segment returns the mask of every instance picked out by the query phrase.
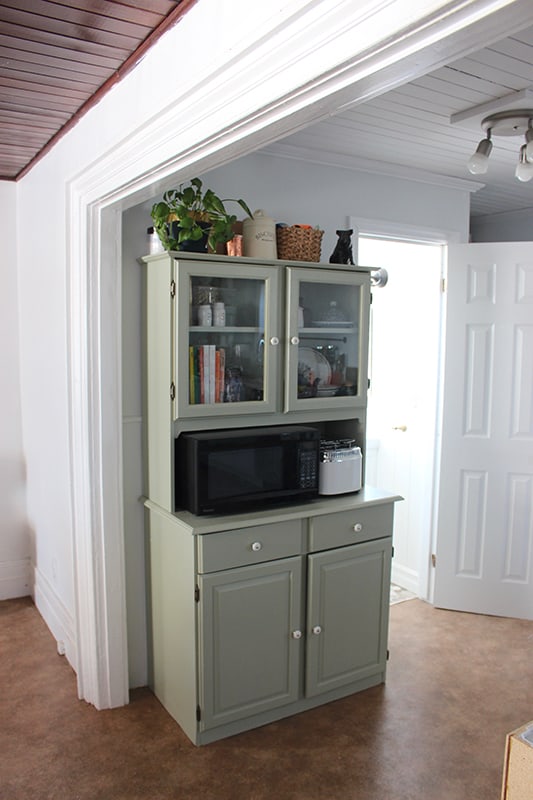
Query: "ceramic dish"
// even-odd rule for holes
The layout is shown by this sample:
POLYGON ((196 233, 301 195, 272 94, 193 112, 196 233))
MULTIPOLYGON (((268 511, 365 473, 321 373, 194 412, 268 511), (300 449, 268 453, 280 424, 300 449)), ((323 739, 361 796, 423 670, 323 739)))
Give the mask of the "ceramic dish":
POLYGON ((299 373, 307 373, 306 377, 311 373, 320 380, 320 385, 329 384, 331 379, 331 367, 328 361, 323 355, 312 348, 300 347, 298 354, 299 363, 298 368, 299 373))

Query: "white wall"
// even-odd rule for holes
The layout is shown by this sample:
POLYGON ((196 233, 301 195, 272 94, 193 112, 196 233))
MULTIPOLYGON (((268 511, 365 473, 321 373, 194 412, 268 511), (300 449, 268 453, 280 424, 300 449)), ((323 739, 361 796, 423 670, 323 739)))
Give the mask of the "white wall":
POLYGON ((17 223, 16 207, 17 187, 15 183, 0 181, 0 239, 2 243, 2 258, 0 262, 0 278, 2 289, 0 296, 0 368, 2 390, 0 424, 0 600, 30 594, 30 562, 32 539, 25 512, 26 473, 22 445, 22 433, 19 358, 17 255, 16 239, 17 223))
POLYGON ((476 217, 471 220, 471 242, 496 242, 533 241, 533 205, 530 209, 476 217))
POLYGON ((259 208, 265 209, 277 222, 298 223, 317 225, 325 231, 322 243, 322 261, 328 261, 337 240, 335 230, 347 227, 349 217, 380 220, 405 226, 455 232, 461 241, 468 241, 469 192, 461 188, 454 189, 439 183, 437 175, 433 184, 384 175, 377 175, 333 166, 317 165, 307 162, 258 152, 203 175, 206 184, 222 197, 243 197, 253 211, 259 208))

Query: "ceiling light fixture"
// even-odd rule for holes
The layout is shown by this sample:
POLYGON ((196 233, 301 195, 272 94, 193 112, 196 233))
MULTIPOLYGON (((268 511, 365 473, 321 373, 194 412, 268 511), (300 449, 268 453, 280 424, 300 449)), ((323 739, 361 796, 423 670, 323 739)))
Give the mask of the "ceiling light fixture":
POLYGON ((515 173, 515 177, 522 182, 530 180, 533 176, 533 109, 516 109, 515 110, 503 111, 492 114, 484 118, 481 123, 481 127, 486 133, 486 137, 479 142, 475 152, 468 161, 468 170, 474 174, 486 174, 488 167, 488 162, 492 147, 492 136, 508 136, 525 135, 525 144, 521 146, 519 153, 519 160, 515 173))

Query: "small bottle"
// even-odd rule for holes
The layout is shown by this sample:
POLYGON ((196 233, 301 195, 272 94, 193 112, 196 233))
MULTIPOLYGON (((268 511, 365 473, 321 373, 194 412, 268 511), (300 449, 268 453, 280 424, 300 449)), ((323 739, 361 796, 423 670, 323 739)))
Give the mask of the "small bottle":
POLYGON ((156 254, 164 252, 164 248, 160 240, 158 235, 155 231, 153 227, 149 227, 147 230, 149 249, 149 254, 156 254))

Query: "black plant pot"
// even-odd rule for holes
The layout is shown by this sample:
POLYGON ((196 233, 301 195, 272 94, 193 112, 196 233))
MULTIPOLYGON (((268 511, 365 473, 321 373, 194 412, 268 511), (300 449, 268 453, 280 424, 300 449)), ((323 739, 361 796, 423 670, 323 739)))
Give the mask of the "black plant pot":
MULTIPOLYGON (((210 224, 205 222, 199 222, 198 225, 204 230, 204 234, 200 239, 194 240, 183 240, 178 246, 178 251, 195 252, 207 252, 208 242, 208 235, 210 227, 210 224)), ((170 223, 170 236, 177 241, 181 230, 178 220, 170 223)))

